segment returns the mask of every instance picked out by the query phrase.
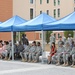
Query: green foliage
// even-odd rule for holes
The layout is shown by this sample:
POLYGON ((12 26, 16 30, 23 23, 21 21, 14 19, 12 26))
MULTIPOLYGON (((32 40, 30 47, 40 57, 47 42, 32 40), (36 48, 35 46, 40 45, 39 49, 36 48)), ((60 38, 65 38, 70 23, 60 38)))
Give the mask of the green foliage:
POLYGON ((68 36, 70 33, 72 38, 74 34, 74 32, 72 31, 64 31, 64 35, 67 39, 68 37, 68 36))
POLYGON ((26 33, 24 32, 20 32, 20 38, 23 36, 21 35, 26 33))
POLYGON ((52 31, 46 31, 46 39, 47 45, 50 41, 50 38, 49 40, 50 37, 50 33, 51 35, 52 31))

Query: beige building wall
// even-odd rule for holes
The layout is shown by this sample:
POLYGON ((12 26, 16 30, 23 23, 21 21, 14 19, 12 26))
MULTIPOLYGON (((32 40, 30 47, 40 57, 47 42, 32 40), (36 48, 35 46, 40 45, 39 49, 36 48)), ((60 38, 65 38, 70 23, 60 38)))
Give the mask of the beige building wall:
POLYGON ((40 0, 33 0, 33 4, 30 3, 30 0, 13 0, 13 15, 17 15, 21 16, 21 17, 26 19, 29 20, 30 18, 30 8, 33 8, 34 12, 33 11, 34 17, 39 15, 40 13, 40 11, 47 13, 47 10, 49 10, 49 15, 53 17, 54 17, 54 9, 56 9, 56 19, 59 19, 73 12, 74 10, 74 5, 75 7, 74 0, 60 0, 60 5, 58 5, 58 0, 56 0, 56 4, 54 7, 54 0, 49 0, 49 3, 46 2, 46 0, 42 0, 42 4, 40 4, 40 0), (60 17, 58 17, 57 9, 59 8, 60 10, 60 17))
POLYGON ((56 5, 54 7, 54 0, 49 0, 49 3, 47 4, 46 0, 42 0, 42 4, 40 4, 40 0, 36 0, 36 15, 40 14, 41 9, 43 13, 44 11, 46 14, 48 9, 49 11, 49 15, 53 17, 54 17, 54 12, 53 12, 55 8, 56 10, 56 19, 59 19, 67 15, 68 14, 72 13, 74 10, 74 0, 60 0, 60 5, 58 5, 58 0, 56 0, 56 5), (58 7, 60 10, 60 17, 58 17, 58 16, 57 13, 58 15, 57 11, 58 7))
POLYGON ((13 15, 17 15, 27 20, 31 19, 30 18, 30 14, 29 16, 30 13, 30 9, 29 11, 30 8, 30 5, 29 0, 13 0, 13 15))

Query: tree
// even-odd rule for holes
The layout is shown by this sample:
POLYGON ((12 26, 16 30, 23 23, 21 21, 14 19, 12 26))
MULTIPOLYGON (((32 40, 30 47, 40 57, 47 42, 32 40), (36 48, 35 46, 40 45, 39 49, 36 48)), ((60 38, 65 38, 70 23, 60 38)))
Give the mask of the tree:
POLYGON ((74 34, 74 32, 69 30, 70 31, 64 31, 64 35, 67 39, 68 37, 68 36, 70 33, 72 38, 74 34))
POLYGON ((49 39, 52 32, 53 31, 46 31, 46 39, 47 45, 50 41, 50 39, 49 39))
POLYGON ((20 40, 22 38, 22 34, 25 34, 25 32, 20 32, 20 40))

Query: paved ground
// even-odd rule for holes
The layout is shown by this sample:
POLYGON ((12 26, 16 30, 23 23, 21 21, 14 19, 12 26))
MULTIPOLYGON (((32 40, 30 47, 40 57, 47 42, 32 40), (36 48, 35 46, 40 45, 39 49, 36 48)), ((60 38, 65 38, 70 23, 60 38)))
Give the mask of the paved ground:
POLYGON ((52 65, 50 65, 39 63, 31 63, 16 61, 6 61, 0 60, 0 75, 75 75, 75 68, 68 67, 64 67, 52 65))

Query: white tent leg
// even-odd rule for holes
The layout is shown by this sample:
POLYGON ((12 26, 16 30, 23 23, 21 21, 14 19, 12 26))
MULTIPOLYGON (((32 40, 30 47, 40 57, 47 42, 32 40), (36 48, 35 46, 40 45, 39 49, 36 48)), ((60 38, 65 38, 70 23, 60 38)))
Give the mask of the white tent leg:
POLYGON ((19 42, 20 40, 20 32, 18 32, 19 38, 19 42))
POLYGON ((42 63, 44 63, 44 59, 43 61, 44 57, 44 34, 42 29, 42 63))
POLYGON ((74 32, 73 30, 74 34, 73 38, 75 39, 75 30, 74 32))
POLYGON ((13 40, 13 32, 11 32, 12 44, 12 60, 14 60, 14 51, 13 40))

